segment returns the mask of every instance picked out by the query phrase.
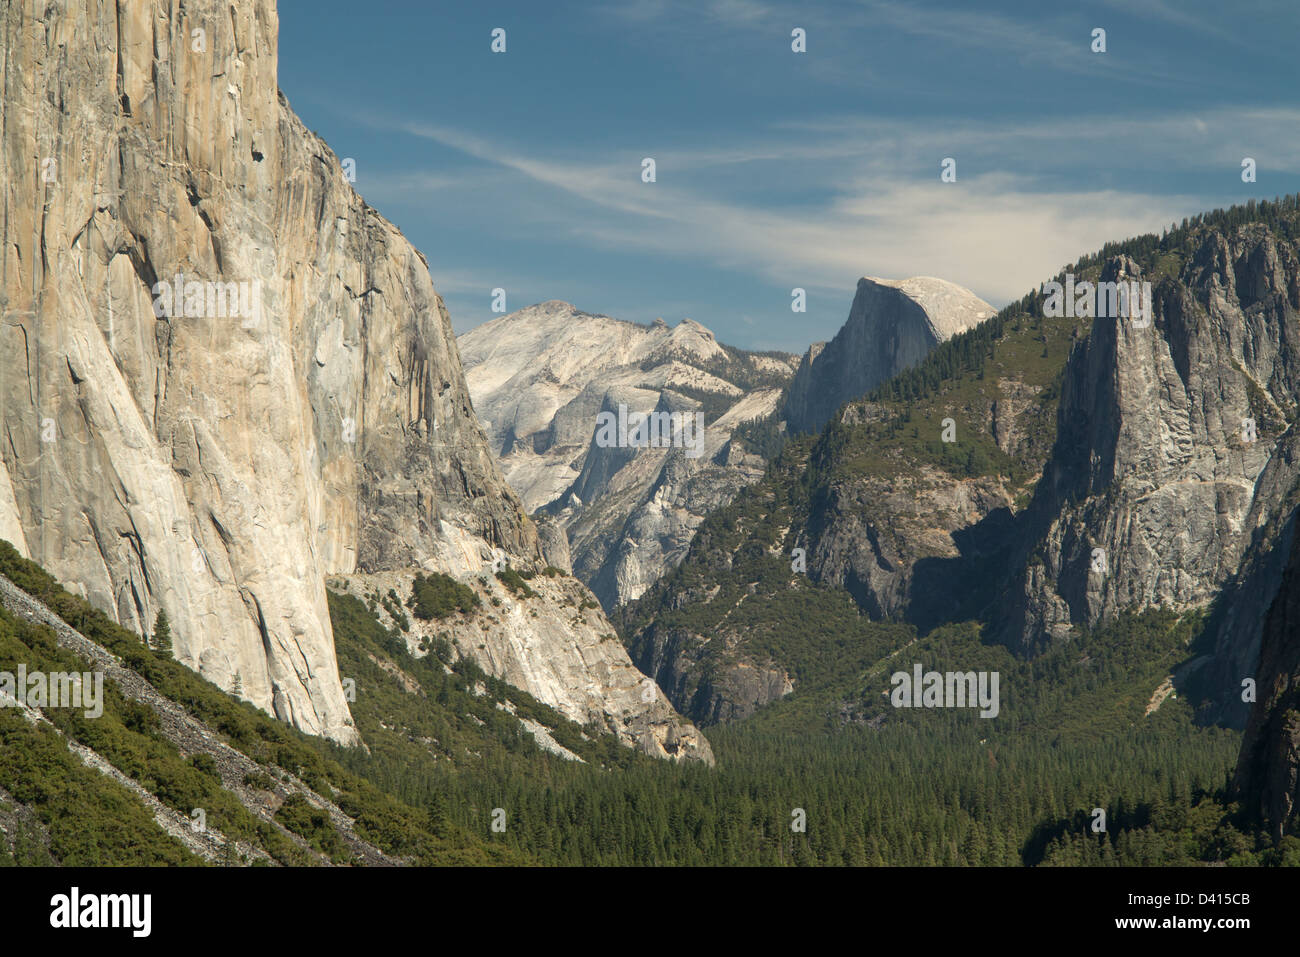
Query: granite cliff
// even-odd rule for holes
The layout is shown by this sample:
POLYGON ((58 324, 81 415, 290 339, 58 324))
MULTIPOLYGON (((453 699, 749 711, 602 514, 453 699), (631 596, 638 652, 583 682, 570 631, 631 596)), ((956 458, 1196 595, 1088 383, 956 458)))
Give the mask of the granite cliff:
MULTIPOLYGON (((1300 465, 1300 441, 1293 426, 1300 378, 1300 261, 1294 241, 1258 222, 1229 229, 1204 230, 1190 243, 1178 272, 1155 279, 1153 325, 1099 318, 1071 355, 1064 374, 1056 443, 1019 533, 1030 552, 1008 593, 1004 638, 1024 650, 1068 633, 1073 626, 1109 621, 1122 609, 1216 607, 1206 640, 1214 646, 1187 670, 1210 669, 1208 714, 1240 726, 1246 717, 1235 689, 1254 667, 1265 613, 1279 584, 1300 465)), ((1119 255, 1106 264, 1101 279, 1150 278, 1133 258, 1119 255)))
MULTIPOLYGON (((121 2, 68 5, 7 4, 2 14, 5 92, 0 102, 0 178, 4 191, 0 389, 0 534, 125 625, 147 636, 160 609, 171 619, 177 657, 207 677, 304 730, 349 743, 359 740, 340 686, 324 579, 438 570, 468 578, 502 561, 525 569, 545 564, 537 530, 498 471, 471 404, 446 310, 421 255, 352 189, 335 154, 298 119, 277 87, 277 15, 273 1, 121 2)), ((639 677, 616 642, 600 642, 601 622, 582 632, 522 615, 508 627, 476 622, 474 648, 514 643, 527 648, 507 670, 511 679, 577 721, 601 717, 626 743, 707 757, 707 744, 657 696, 641 696, 639 677)))

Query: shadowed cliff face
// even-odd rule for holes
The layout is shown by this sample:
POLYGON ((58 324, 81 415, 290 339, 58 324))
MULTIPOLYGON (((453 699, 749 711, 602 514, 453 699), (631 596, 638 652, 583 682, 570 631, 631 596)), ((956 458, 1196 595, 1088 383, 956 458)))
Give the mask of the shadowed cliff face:
MULTIPOLYGON (((357 739, 338 675, 325 596, 324 575, 350 576, 418 566, 469 576, 488 568, 496 548, 524 566, 542 560, 536 531, 496 468, 471 407, 447 313, 420 254, 349 186, 337 157, 297 119, 276 87, 277 14, 271 0, 171 3, 122 0, 46 8, 15 2, 3 10, 5 96, 0 106, 5 204, 0 383, 4 437, 0 454, 0 534, 132 628, 148 633, 160 608, 170 616, 177 658, 304 730, 352 743, 357 739)), ((637 681, 625 656, 612 663, 631 697, 637 681)), ((587 706, 554 694, 550 703, 586 721, 587 706)))
POLYGON ((1292 539, 1289 562, 1282 577, 1281 587, 1267 615, 1260 642, 1259 663, 1255 671, 1256 701, 1248 705, 1250 712, 1233 788, 1247 810, 1269 830, 1276 842, 1295 821, 1300 809, 1300 536, 1292 539))

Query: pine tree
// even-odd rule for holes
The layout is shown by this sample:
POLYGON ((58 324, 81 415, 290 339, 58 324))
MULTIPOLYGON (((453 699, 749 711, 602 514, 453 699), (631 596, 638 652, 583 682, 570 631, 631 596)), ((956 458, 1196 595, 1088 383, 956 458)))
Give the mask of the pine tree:
POLYGON ((171 633, 168 619, 164 610, 160 609, 157 614, 154 627, 153 646, 156 653, 163 657, 171 658, 173 654, 171 633))

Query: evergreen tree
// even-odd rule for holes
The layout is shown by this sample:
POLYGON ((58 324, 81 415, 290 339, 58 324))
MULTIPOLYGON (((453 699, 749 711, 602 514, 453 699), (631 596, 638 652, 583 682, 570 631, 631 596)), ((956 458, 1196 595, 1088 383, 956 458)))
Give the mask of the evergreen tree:
POLYGON ((164 610, 160 609, 157 614, 154 627, 153 644, 154 650, 162 657, 170 658, 173 654, 172 641, 169 622, 164 610))

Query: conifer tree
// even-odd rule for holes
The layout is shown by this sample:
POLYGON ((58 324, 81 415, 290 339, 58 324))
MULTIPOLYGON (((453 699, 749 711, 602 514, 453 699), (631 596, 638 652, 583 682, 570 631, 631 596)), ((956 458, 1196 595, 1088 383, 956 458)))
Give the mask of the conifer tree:
POLYGON ((157 614, 154 627, 153 646, 156 653, 163 657, 171 658, 173 654, 172 641, 169 622, 165 611, 160 609, 157 614))

